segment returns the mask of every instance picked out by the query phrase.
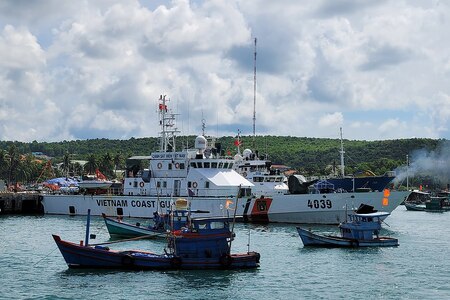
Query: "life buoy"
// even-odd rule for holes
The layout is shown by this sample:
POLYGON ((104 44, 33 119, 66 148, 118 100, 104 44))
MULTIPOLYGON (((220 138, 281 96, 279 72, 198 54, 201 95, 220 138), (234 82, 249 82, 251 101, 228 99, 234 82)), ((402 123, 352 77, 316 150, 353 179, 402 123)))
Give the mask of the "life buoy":
POLYGON ((122 264, 126 266, 131 266, 133 265, 135 260, 134 257, 128 254, 124 256, 123 256, 121 260, 122 264))
POLYGON ((140 182, 139 185, 141 188, 144 187, 144 182, 140 182))
POLYGON ((158 169, 161 169, 162 168, 162 164, 160 161, 157 165, 158 169))
POLYGON ((175 163, 175 168, 178 169, 179 169, 180 165, 179 163, 175 163))
POLYGON ((229 267, 232 263, 232 259, 231 255, 227 254, 223 254, 220 258, 220 264, 224 267, 229 267))
POLYGON ((198 184, 197 186, 197 182, 193 182, 193 185, 192 183, 193 188, 197 188, 198 184))
POLYGON ((242 172, 244 173, 242 174, 245 179, 247 177, 247 173, 246 172, 242 172))

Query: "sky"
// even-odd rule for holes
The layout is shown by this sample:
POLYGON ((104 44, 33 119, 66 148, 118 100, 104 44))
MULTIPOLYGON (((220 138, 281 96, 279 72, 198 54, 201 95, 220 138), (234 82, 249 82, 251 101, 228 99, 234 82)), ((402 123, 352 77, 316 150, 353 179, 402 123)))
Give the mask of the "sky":
POLYGON ((413 138, 450 139, 450 2, 430 0, 319 0, 315 1, 297 0, 210 0, 139 1, 79 0, 2 0, 0 7, 0 140, 30 142, 48 142, 97 138, 120 139, 156 137, 159 131, 157 110, 159 95, 167 95, 169 108, 178 114, 177 125, 181 135, 197 135, 202 133, 202 120, 205 124, 205 134, 212 136, 249 135, 253 135, 253 115, 255 111, 255 135, 272 135, 327 138, 338 138, 342 127, 344 138, 354 140, 379 140, 413 138), (254 95, 254 38, 256 42, 256 95, 254 95))

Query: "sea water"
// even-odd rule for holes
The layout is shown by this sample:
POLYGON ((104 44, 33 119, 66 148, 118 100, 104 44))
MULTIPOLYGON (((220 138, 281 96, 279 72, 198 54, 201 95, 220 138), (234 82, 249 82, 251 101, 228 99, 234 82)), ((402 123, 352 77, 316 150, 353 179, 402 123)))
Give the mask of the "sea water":
MULTIPOLYGON (((66 265, 50 234, 58 234, 65 240, 77 242, 85 238, 86 217, 52 216, 0 216, 0 299, 260 299, 407 299, 450 299, 450 213, 412 212, 400 206, 385 221, 381 234, 397 238, 401 246, 390 248, 340 249, 304 248, 293 224, 273 224, 263 225, 239 223, 235 225, 236 238, 232 245, 233 253, 254 250, 261 254, 260 268, 254 270, 170 271, 70 270, 66 265)), ((149 239, 110 245, 111 249, 142 249, 162 253, 166 242, 149 239)), ((94 216, 91 222, 91 233, 96 234, 95 243, 109 241, 109 237, 102 219, 94 216)), ((322 234, 338 234, 337 226, 302 225, 307 228, 322 234)))

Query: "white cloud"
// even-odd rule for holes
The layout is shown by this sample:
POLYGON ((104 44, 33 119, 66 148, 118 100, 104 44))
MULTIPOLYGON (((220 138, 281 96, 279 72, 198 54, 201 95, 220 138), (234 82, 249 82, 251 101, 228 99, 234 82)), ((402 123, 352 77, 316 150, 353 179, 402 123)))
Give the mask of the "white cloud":
POLYGON ((335 128, 343 125, 344 118, 341 112, 336 112, 334 113, 325 115, 321 117, 320 118, 318 124, 322 127, 333 127, 335 128))
POLYGON ((235 134, 238 128, 245 134, 252 134, 253 100, 253 37, 258 37, 256 130, 260 134, 268 134, 321 137, 337 137, 340 126, 344 126, 345 137, 351 139, 379 139, 409 137, 449 138, 450 66, 448 31, 450 8, 448 4, 417 1, 403 2, 388 0, 370 3, 357 0, 331 1, 251 1, 233 0, 152 2, 135 0, 125 1, 98 0, 69 3, 53 0, 42 0, 37 4, 11 0, 0 3, 0 56, 0 140, 52 140, 105 137, 112 138, 128 138, 132 136, 157 136, 156 101, 160 94, 167 94, 180 116, 184 134, 200 134, 201 118, 206 119, 209 134, 235 134))

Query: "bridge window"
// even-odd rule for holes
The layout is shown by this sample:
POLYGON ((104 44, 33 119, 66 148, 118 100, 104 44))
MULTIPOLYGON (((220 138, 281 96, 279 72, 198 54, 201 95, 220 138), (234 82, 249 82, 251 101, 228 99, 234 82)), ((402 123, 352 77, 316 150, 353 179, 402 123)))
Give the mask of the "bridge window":
POLYGON ((211 168, 217 168, 217 164, 218 166, 217 162, 212 162, 211 164, 211 168))
POLYGON ((191 167, 196 168, 197 167, 195 162, 192 162, 190 163, 191 167))
POLYGON ((211 222, 210 225, 211 229, 221 229, 225 228, 225 226, 224 222, 211 222))
POLYGON ((204 168, 210 168, 210 162, 204 162, 204 168))
POLYGON ((201 229, 199 230, 203 229, 207 229, 208 227, 207 225, 209 224, 205 222, 201 222, 201 224, 199 221, 198 225, 198 229, 201 229))

